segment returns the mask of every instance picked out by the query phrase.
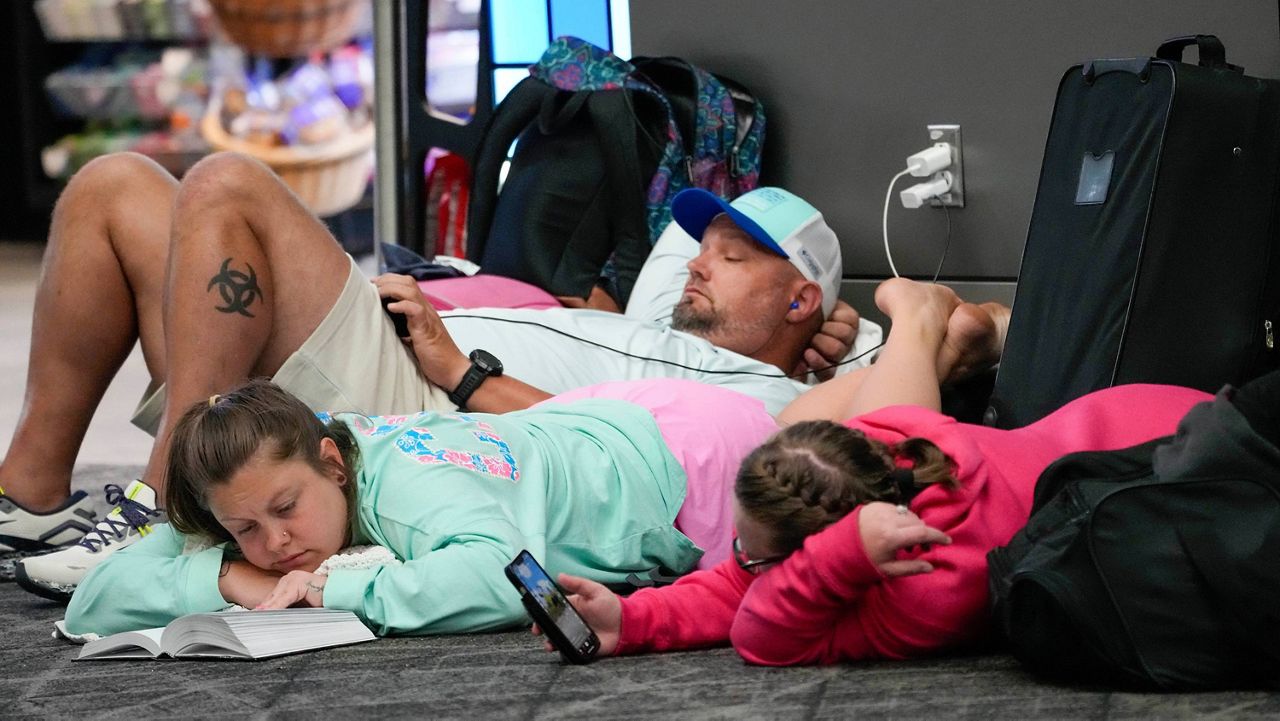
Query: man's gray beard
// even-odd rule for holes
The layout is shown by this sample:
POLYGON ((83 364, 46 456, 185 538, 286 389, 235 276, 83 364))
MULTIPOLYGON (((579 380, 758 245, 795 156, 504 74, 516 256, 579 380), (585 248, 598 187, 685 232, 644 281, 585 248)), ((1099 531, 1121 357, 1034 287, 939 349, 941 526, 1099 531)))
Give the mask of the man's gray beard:
POLYGON ((722 325, 721 319, 712 311, 701 313, 694 309, 692 303, 681 302, 674 307, 670 326, 675 330, 686 332, 701 337, 705 337, 722 325))

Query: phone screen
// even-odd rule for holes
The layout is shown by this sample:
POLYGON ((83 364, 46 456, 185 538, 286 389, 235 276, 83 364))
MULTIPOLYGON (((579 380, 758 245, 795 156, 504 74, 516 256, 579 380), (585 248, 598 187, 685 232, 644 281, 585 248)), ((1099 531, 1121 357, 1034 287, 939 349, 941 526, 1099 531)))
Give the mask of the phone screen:
POLYGON ((576 611, 572 607, 566 597, 529 553, 523 552, 509 565, 516 577, 565 637, 573 648, 581 648, 585 642, 592 637, 593 633, 576 611))

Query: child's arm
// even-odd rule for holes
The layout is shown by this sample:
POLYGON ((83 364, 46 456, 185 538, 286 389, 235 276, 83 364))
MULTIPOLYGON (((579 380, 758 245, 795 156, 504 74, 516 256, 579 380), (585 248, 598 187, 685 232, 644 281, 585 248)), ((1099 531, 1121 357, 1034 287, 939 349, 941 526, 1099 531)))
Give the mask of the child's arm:
MULTIPOLYGON (((252 609, 257 607, 272 594, 282 579, 281 573, 260 569, 249 562, 241 559, 234 560, 224 559, 219 570, 218 585, 219 592, 228 602, 252 609)), ((289 607, 285 605, 278 608, 289 607)))
POLYGON ((892 320, 888 337, 875 362, 866 371, 842 375, 808 391, 783 410, 777 417, 780 425, 789 425, 800 421, 824 419, 837 422, 893 405, 915 405, 936 410, 940 408, 940 374, 939 358, 946 335, 948 319, 958 300, 950 289, 898 279, 890 279, 877 287, 876 302, 892 320))
POLYGON ((103 635, 119 632, 164 626, 175 618, 192 613, 218 611, 229 605, 218 590, 218 575, 223 559, 222 547, 214 547, 189 555, 181 555, 186 538, 166 524, 159 524, 144 538, 132 546, 113 554, 89 573, 76 589, 66 612, 66 622, 69 632, 80 634, 90 632, 103 635))
MULTIPOLYGON (((899 658, 939 648, 953 638, 943 628, 959 607, 950 596, 974 585, 969 573, 958 574, 952 563, 960 549, 935 547, 949 543, 947 535, 922 523, 914 514, 899 514, 891 504, 867 504, 806 541, 805 545, 779 566, 763 574, 745 596, 731 631, 734 646, 747 662, 769 665, 797 665, 869 658, 899 658), (934 552, 904 558, 900 551, 922 544, 934 544, 934 552)), ((985 597, 985 561, 979 578, 979 593, 985 597)))
MULTIPOLYGON (((560 574, 559 582, 569 594, 568 599, 600 639, 599 655, 618 655, 653 651, 684 650, 725 644, 728 640, 729 627, 750 578, 730 560, 719 566, 685 576, 669 587, 642 590, 626 598, 619 597, 602 584, 567 574, 560 574)), ((533 633, 541 634, 536 625, 533 633)))
POLYGON ((731 558, 714 567, 687 575, 668 587, 641 590, 622 600, 622 619, 617 654, 690 649, 727 644, 730 627, 745 593, 755 577, 739 568, 731 558))
POLYGON ((351 610, 379 635, 457 633, 510 627, 526 620, 518 592, 507 582, 503 568, 525 543, 519 531, 504 521, 494 520, 487 525, 477 523, 471 531, 442 540, 416 528, 383 519, 381 530, 388 534, 387 545, 398 555, 408 559, 401 565, 362 569, 334 569, 323 586, 322 606, 351 610))

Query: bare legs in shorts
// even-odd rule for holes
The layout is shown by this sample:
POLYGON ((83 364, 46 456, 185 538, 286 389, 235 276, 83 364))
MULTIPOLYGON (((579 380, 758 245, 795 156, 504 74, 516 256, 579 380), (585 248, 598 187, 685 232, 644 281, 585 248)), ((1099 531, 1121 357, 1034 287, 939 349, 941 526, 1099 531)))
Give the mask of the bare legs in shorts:
POLYGON ((143 478, 163 498, 163 465, 170 426, 187 406, 253 376, 269 376, 309 336, 338 298, 349 273, 349 260, 328 231, 267 168, 247 157, 230 154, 211 155, 191 169, 180 184, 153 162, 138 154, 115 154, 89 162, 69 183, 55 209, 36 298, 31 351, 23 409, 8 452, 0 466, 0 485, 6 494, 33 511, 52 510, 68 496, 72 468, 87 426, 110 381, 138 341, 154 384, 168 384, 164 417, 143 478))

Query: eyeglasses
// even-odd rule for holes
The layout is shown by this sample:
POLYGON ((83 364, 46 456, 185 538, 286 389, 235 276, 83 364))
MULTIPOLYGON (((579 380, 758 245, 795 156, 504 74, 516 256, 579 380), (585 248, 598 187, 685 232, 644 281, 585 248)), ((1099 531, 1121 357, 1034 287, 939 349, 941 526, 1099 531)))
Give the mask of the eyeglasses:
POLYGON ((739 567, 743 570, 753 574, 759 574, 764 570, 764 566, 782 561, 787 557, 784 555, 769 556, 756 559, 752 559, 744 553, 741 547, 739 537, 734 537, 732 548, 734 558, 739 567))

